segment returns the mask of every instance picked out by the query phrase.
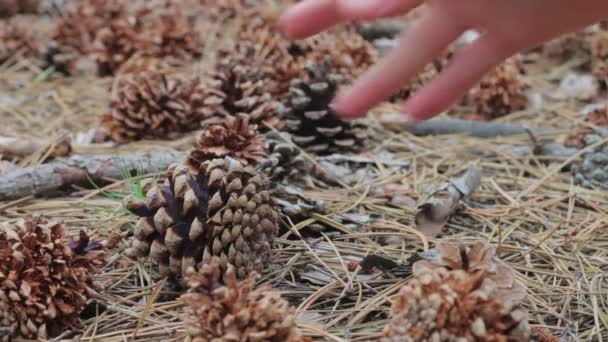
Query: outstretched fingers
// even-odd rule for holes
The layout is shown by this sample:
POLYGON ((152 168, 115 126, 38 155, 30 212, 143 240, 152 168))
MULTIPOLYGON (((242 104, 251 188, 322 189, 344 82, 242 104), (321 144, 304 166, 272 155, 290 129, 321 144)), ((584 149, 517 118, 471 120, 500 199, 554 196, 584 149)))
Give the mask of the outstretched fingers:
POLYGON ((310 36, 320 32, 325 29, 337 24, 348 21, 367 20, 371 20, 406 12, 414 8, 420 4, 423 0, 307 0, 299 3, 290 8, 279 20, 278 25, 284 32, 293 38, 302 38, 310 36))
POLYGON ((484 76, 484 74, 517 51, 501 43, 502 39, 490 33, 486 33, 473 42, 456 53, 453 60, 440 75, 406 102, 404 106, 404 111, 413 120, 426 120, 446 110, 459 99, 484 76))
POLYGON ((397 93, 401 87, 441 53, 453 41, 464 31, 464 27, 454 22, 447 13, 437 12, 433 9, 424 16, 412 27, 402 34, 401 40, 397 47, 379 64, 365 74, 349 89, 341 93, 334 102, 334 110, 345 118, 356 118, 365 115, 368 110, 391 95, 397 93))

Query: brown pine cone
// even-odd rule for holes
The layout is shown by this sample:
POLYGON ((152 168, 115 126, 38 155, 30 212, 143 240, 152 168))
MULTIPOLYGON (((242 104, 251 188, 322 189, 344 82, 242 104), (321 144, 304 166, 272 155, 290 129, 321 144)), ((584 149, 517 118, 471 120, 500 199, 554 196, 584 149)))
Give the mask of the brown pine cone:
POLYGON ((141 31, 142 19, 136 16, 125 16, 111 21, 108 25, 97 32, 96 38, 93 47, 92 55, 97 64, 97 74, 102 77, 114 75, 120 70, 121 66, 125 63, 139 51, 145 51, 149 45, 144 39, 141 31))
POLYGON ((518 59, 511 58, 484 76, 480 83, 469 92, 469 101, 475 106, 477 115, 487 120, 495 119, 516 111, 524 110, 528 105, 528 99, 525 92, 528 86, 522 77, 521 67, 518 59))
POLYGON ((63 224, 50 221, 45 218, 29 218, 13 224, 5 223, 0 225, 0 307, 0 327, 11 329, 7 336, 0 333, 0 341, 10 341, 14 339, 44 339, 56 336, 67 329, 79 329, 79 314, 86 304, 94 286, 92 276, 104 262, 103 252, 84 249, 72 250, 67 243, 63 241, 63 224))
POLYGON ((184 310, 187 316, 186 321, 186 342, 218 341, 261 341, 304 342, 296 326, 294 309, 275 291, 268 285, 255 289, 257 275, 253 274, 238 283, 233 267, 229 268, 225 275, 225 286, 220 284, 220 271, 216 263, 208 265, 204 265, 201 270, 197 273, 191 268, 188 273, 187 284, 189 288, 189 293, 182 296, 182 302, 187 305, 184 310))
POLYGON ((230 265, 235 266, 238 278, 245 278, 251 271, 261 271, 268 260, 273 242, 278 230, 279 217, 268 192, 266 182, 252 167, 244 167, 236 160, 228 157, 203 162, 198 170, 194 170, 184 165, 173 165, 167 172, 168 177, 163 185, 144 189, 146 196, 145 200, 127 196, 124 202, 126 208, 140 217, 135 230, 135 238, 129 252, 133 256, 144 257, 149 255, 154 262, 158 263, 162 275, 179 276, 190 267, 208 263, 212 257, 220 257, 222 273, 230 265))
POLYGON ((24 28, 13 23, 10 22, 0 25, 0 66, 17 54, 27 57, 33 55, 36 50, 35 43, 33 39, 24 28))
POLYGON ((348 151, 353 152, 357 151, 363 146, 366 135, 365 129, 361 124, 350 121, 344 121, 336 116, 329 106, 337 90, 337 85, 344 79, 331 72, 328 64, 310 67, 310 81, 294 80, 290 89, 290 96, 286 106, 285 119, 286 129, 292 136, 293 141, 307 151, 322 155, 348 151))
POLYGON ((174 76, 168 76, 158 73, 141 74, 125 84, 120 90, 116 98, 111 105, 111 110, 103 115, 98 141, 107 136, 117 143, 122 143, 144 139, 165 139, 170 138, 176 134, 197 130, 200 121, 205 117, 204 111, 205 105, 205 92, 199 80, 188 80, 174 76))
POLYGON ((212 76, 206 87, 205 112, 206 117, 224 118, 241 113, 248 115, 252 123, 257 124, 261 131, 266 131, 271 127, 279 130, 282 126, 282 122, 279 116, 279 103, 273 99, 272 94, 266 91, 268 84, 266 79, 255 66, 236 58, 227 57, 219 62, 212 76))
POLYGON ((439 258, 433 261, 421 260, 414 264, 413 269, 414 278, 402 288, 393 304, 391 322, 386 326, 382 341, 468 341, 511 342, 526 341, 529 337, 529 329, 526 318, 526 312, 519 306, 526 293, 524 288, 515 283, 513 271, 510 267, 496 262, 494 249, 484 243, 478 243, 469 248, 448 243, 440 243, 437 248, 439 252, 439 258))
POLYGON ((114 19, 126 16, 127 10, 123 1, 115 0, 86 0, 84 1, 79 1, 76 7, 72 10, 66 12, 60 20, 51 35, 51 39, 63 50, 74 50, 84 54, 88 53, 92 50, 94 41, 98 31, 105 27, 114 19))
POLYGON ((196 168, 200 167, 201 162, 212 159, 221 158, 228 156, 238 160, 244 165, 255 165, 265 160, 267 156, 266 145, 262 140, 256 125, 250 123, 250 117, 244 114, 240 114, 236 116, 230 116, 220 122, 209 124, 204 130, 195 143, 193 150, 189 153, 188 164, 196 168))
POLYGON ((304 40, 293 43, 289 50, 298 58, 300 64, 310 63, 319 64, 327 62, 332 63, 333 71, 343 77, 343 82, 350 82, 358 77, 378 61, 378 55, 377 51, 371 43, 367 41, 357 32, 355 27, 351 26, 341 26, 341 27, 320 33, 304 40))
POLYGON ((194 29, 193 23, 189 21, 187 16, 173 5, 166 11, 162 11, 149 21, 150 22, 144 30, 144 37, 150 42, 143 53, 147 56, 158 57, 172 57, 178 60, 185 61, 193 60, 195 58, 201 57, 203 42, 199 32, 194 29))

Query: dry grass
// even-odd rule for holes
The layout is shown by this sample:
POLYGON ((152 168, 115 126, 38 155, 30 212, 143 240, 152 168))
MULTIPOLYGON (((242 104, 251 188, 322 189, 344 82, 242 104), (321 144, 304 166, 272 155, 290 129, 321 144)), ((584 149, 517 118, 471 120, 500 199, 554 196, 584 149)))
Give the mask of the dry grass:
MULTIPOLYGON (((329 212, 298 221, 286 220, 283 235, 278 239, 274 256, 260 282, 271 282, 297 309, 300 328, 316 341, 369 341, 378 337, 387 321, 391 300, 406 278, 380 272, 369 274, 349 270, 349 261, 358 261, 368 254, 380 254, 403 263, 415 253, 433 247, 436 240, 427 238, 414 228, 415 203, 420 203, 433 187, 464 170, 471 163, 477 163, 483 170, 482 186, 447 224, 442 239, 467 242, 482 239, 498 247, 500 257, 517 271, 517 280, 528 288, 527 306, 530 311, 531 322, 556 334, 584 341, 608 341, 608 194, 576 186, 570 173, 561 169, 577 159, 561 160, 535 156, 519 157, 504 149, 505 145, 528 146, 532 143, 527 135, 489 139, 460 136, 422 137, 381 129, 373 115, 366 120, 378 132, 367 154, 372 163, 351 165, 365 171, 360 181, 338 187, 320 186, 306 190, 307 197, 326 202, 329 212), (375 157, 379 151, 393 152, 394 160, 409 163, 409 167, 392 167, 375 157), (411 205, 393 205, 382 189, 389 189, 412 199, 411 205), (307 227, 320 222, 326 229, 317 233, 307 227)), ((149 263, 132 261, 122 254, 126 245, 123 241, 112 253, 99 279, 105 288, 95 300, 99 311, 84 322, 80 341, 169 341, 182 340, 181 305, 177 299, 182 290, 159 278, 149 263)), ((69 78, 48 78, 29 61, 20 59, 17 64, 0 66, 0 115, 4 131, 46 137, 65 129, 75 135, 97 127, 98 119, 107 106, 115 80, 85 75, 69 78)), ((10 220, 29 215, 45 215, 64 220, 72 236, 86 226, 94 238, 104 239, 113 231, 131 227, 135 219, 121 211, 120 201, 96 190, 80 189, 67 197, 50 199, 29 197, 9 203, 0 203, 0 220, 10 220)), ((556 128, 556 133, 542 139, 554 140, 570 130, 583 103, 572 99, 554 99, 545 95, 544 107, 513 114, 501 120, 556 128)), ((86 153, 119 153, 143 150, 188 148, 191 136, 176 142, 143 142, 117 147, 79 147, 86 153)), ((555 81, 573 67, 562 68, 559 74, 547 74, 540 59, 532 58, 529 77, 535 91, 547 95, 555 92, 555 81)), ((113 191, 128 192, 122 182, 113 191)), ((203 70, 208 61, 202 61, 194 70, 203 70)))

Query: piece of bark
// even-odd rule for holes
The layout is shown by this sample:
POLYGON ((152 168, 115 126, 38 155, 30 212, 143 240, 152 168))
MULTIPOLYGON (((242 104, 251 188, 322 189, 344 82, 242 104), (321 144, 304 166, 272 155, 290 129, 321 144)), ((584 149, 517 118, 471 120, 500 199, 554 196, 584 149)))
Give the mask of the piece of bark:
POLYGON ((526 134, 530 131, 536 134, 544 134, 552 132, 550 128, 540 127, 529 128, 522 125, 493 122, 487 122, 457 119, 435 119, 413 123, 401 114, 386 114, 379 119, 385 127, 396 130, 405 130, 419 136, 458 134, 467 134, 471 136, 485 138, 526 134))
POLYGON ((76 156, 33 167, 22 168, 14 170, 0 176, 0 201, 16 199, 26 196, 44 194, 72 185, 91 186, 91 181, 99 183, 122 178, 125 171, 133 172, 137 171, 148 174, 165 170, 171 164, 183 160, 187 155, 182 152, 149 152, 118 155, 76 156))
POLYGON ((63 135, 54 141, 52 141, 30 137, 0 136, 0 155, 2 159, 10 160, 21 159, 39 152, 43 155, 47 155, 46 160, 65 156, 69 155, 72 151, 71 139, 67 135, 63 135))
POLYGON ((433 238, 439 235, 445 225, 448 221, 450 216, 456 209, 461 200, 468 198, 479 186, 481 181, 481 170, 476 166, 472 166, 462 175, 451 179, 436 190, 429 197, 423 204, 419 206, 415 218, 416 228, 426 235, 433 238))

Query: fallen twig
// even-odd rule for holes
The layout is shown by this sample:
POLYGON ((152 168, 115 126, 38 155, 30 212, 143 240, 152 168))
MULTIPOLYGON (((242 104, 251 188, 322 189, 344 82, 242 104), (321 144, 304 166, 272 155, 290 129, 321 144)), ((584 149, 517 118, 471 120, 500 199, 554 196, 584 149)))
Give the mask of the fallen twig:
POLYGON ((446 183, 440 186, 423 204, 419 206, 415 219, 417 229, 426 235, 431 237, 435 237, 439 234, 451 215, 456 209, 461 200, 470 196, 478 187, 481 181, 481 170, 476 166, 471 166, 463 175, 451 179, 446 183))
POLYGON ((6 136, 0 136, 0 156, 4 159, 12 160, 17 159, 21 159, 32 155, 38 152, 47 159, 61 157, 69 155, 72 150, 71 141, 68 136, 64 135, 53 141, 28 137, 6 136))
POLYGON ((527 134, 529 131, 535 134, 543 134, 550 133, 551 129, 542 127, 530 128, 522 125, 493 122, 474 121, 458 119, 435 119, 413 123, 408 121, 406 117, 400 114, 392 114, 388 115, 383 115, 381 119, 381 123, 388 128, 400 130, 406 130, 418 136, 457 134, 467 134, 475 137, 488 138, 504 136, 527 134))
POLYGON ((170 164, 182 160, 186 154, 182 152, 152 152, 148 153, 137 153, 120 155, 76 156, 42 165, 14 170, 0 176, 0 200, 10 200, 30 195, 45 194, 69 185, 90 185, 90 181, 101 182, 111 179, 120 179, 125 171, 131 172, 136 170, 145 173, 152 173, 165 170, 170 164))

